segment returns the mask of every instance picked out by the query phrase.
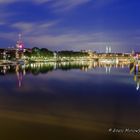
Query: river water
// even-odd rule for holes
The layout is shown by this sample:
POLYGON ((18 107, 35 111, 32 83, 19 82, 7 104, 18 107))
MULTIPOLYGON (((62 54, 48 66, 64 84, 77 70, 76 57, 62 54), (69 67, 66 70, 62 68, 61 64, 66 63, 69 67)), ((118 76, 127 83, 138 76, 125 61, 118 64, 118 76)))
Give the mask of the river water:
POLYGON ((83 140, 106 139, 110 140, 131 139, 139 139, 140 135, 140 120, 139 122, 140 114, 140 109, 139 72, 139 67, 127 64, 100 64, 97 62, 65 62, 63 63, 35 63, 24 66, 1 66, 0 71, 0 139, 5 140, 13 139, 14 140, 53 140, 83 140))

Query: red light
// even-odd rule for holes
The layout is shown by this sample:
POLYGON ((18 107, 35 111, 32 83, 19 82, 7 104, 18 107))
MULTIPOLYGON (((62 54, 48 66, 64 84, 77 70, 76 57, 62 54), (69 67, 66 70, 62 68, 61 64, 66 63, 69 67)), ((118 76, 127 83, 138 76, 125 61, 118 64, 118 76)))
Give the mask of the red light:
POLYGON ((19 44, 18 47, 19 49, 23 49, 23 44, 19 44))
POLYGON ((18 47, 21 49, 24 47, 21 45, 18 47))

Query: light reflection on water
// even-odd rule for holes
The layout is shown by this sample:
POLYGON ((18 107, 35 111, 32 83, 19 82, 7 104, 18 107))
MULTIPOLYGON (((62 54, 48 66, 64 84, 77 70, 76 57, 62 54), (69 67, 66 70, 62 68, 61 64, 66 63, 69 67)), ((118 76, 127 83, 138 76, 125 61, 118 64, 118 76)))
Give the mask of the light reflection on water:
POLYGON ((126 135, 118 133, 109 133, 108 128, 139 128, 140 104, 139 86, 140 80, 138 67, 131 64, 125 64, 121 63, 117 64, 110 64, 88 61, 82 61, 80 62, 70 62, 56 63, 52 62, 48 63, 34 63, 26 65, 8 66, 1 66, 0 69, 1 73, 0 80, 0 122, 2 125, 1 129, 2 137, 4 138, 8 137, 7 133, 12 135, 14 134, 19 139, 37 139, 41 138, 56 139, 90 139, 97 138, 116 139, 133 137, 138 138, 138 134, 133 135, 133 134, 126 135))

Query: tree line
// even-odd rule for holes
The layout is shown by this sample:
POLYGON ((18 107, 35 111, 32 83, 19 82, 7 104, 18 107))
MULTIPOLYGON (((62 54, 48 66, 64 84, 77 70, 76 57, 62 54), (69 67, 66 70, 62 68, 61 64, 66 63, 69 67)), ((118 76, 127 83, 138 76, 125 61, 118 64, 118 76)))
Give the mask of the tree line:
POLYGON ((83 51, 64 51, 66 50, 62 51, 54 51, 54 52, 49 50, 46 48, 41 48, 35 47, 30 51, 26 50, 24 53, 25 56, 30 57, 55 57, 53 56, 60 57, 83 57, 88 56, 88 53, 83 51))

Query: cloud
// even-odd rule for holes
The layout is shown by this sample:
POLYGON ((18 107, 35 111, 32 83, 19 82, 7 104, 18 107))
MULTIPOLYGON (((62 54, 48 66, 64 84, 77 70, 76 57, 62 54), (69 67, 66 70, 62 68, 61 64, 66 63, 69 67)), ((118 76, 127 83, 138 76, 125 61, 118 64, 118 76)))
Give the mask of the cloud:
POLYGON ((55 50, 65 50, 63 49, 72 50, 78 50, 89 49, 98 51, 105 50, 106 45, 110 45, 113 46, 114 50, 115 51, 119 51, 122 46, 124 50, 124 46, 128 45, 126 41, 125 43, 125 40, 119 39, 117 40, 112 37, 112 34, 108 34, 103 32, 90 32, 92 33, 84 32, 71 32, 69 33, 61 33, 58 35, 45 34, 41 34, 38 36, 32 36, 27 38, 27 42, 29 42, 33 45, 40 47, 49 47, 49 49, 55 50))
POLYGON ((59 21, 51 21, 47 22, 47 20, 45 23, 45 21, 40 23, 36 22, 17 22, 10 25, 10 27, 15 29, 16 30, 17 30, 22 33, 26 35, 30 34, 31 35, 35 35, 40 34, 38 35, 45 33, 52 27, 56 25, 59 21))
POLYGON ((5 25, 5 22, 1 21, 0 22, 0 26, 3 25, 5 25))
POLYGON ((16 0, 0 0, 0 4, 7 4, 12 3, 18 1, 16 0))
POLYGON ((87 3, 91 1, 92 0, 66 0, 68 1, 61 0, 57 1, 59 0, 55 1, 56 2, 52 3, 51 8, 55 9, 55 11, 66 11, 72 9, 76 7, 87 3))
POLYGON ((109 5, 119 0, 41 0, 43 1, 37 0, 33 0, 31 1, 37 4, 49 3, 50 5, 51 10, 53 10, 55 12, 59 12, 68 11, 82 5, 86 4, 91 3, 91 6, 92 4, 94 8, 101 8, 105 6, 109 5))
POLYGON ((94 0, 93 3, 93 7, 96 8, 101 8, 105 6, 109 5, 119 0, 94 0))
MULTIPOLYGON (((58 12, 59 10, 59 12, 71 10, 71 9, 76 8, 76 7, 89 2, 92 0, 65 0, 67 1, 61 0, 29 0, 31 1, 25 0, 0 0, 0 15, 1 21, 2 19, 4 24, 9 23, 7 22, 13 19, 17 17, 15 16, 19 17, 22 12, 21 13, 13 10, 14 9, 10 9, 10 4, 19 3, 23 2, 27 3, 27 5, 30 3, 32 3, 32 6, 34 6, 34 4, 38 6, 39 5, 44 7, 41 8, 47 9, 51 9, 49 10, 53 13, 57 11, 58 12), (40 5, 43 4, 45 5, 40 5)), ((17 23, 13 24, 13 27, 18 27, 18 28, 22 27, 21 28, 26 30, 26 29, 30 30, 32 27, 30 26, 34 24, 30 23, 32 24, 27 23, 29 24, 22 22, 21 23, 19 19, 19 23, 17 23)), ((46 24, 42 25, 43 26, 50 26, 49 25, 44 25, 46 24)), ((2 25, 1 23, 0 25, 2 25)))
POLYGON ((21 2, 25 2, 29 3, 30 2, 34 4, 47 4, 46 6, 47 8, 49 2, 50 5, 49 5, 51 9, 51 10, 56 11, 61 11, 73 9, 73 8, 83 4, 85 4, 91 1, 92 0, 29 0, 31 1, 25 0, 19 0, 21 1, 17 0, 0 0, 0 4, 6 4, 4 5, 9 4, 11 4, 16 2, 20 3, 21 2))
POLYGON ((111 4, 118 1, 119 0, 52 0, 52 1, 50 0, 51 3, 50 6, 51 7, 53 11, 58 12, 68 11, 82 5, 90 3, 93 7, 94 8, 101 8, 103 7, 111 4))
POLYGON ((31 1, 27 0, 19 0, 21 1, 17 0, 0 0, 0 4, 6 5, 7 4, 19 3, 24 2, 31 3, 39 5, 42 4, 46 4, 47 9, 49 7, 52 11, 53 12, 57 12, 68 11, 79 6, 89 3, 91 3, 91 6, 92 4, 94 8, 100 8, 110 4, 118 0, 92 0, 94 1, 90 0, 29 0, 31 1))

